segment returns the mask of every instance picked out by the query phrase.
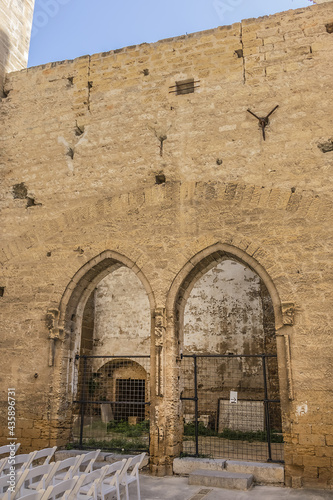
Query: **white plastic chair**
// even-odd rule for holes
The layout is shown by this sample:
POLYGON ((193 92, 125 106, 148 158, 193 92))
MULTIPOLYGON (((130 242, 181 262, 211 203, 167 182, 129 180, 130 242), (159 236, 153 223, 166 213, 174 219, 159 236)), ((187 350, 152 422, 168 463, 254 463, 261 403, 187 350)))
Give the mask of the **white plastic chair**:
MULTIPOLYGON (((55 475, 52 480, 53 485, 57 483, 68 479, 72 479, 76 475, 78 475, 77 471, 79 470, 82 461, 85 455, 78 455, 75 457, 71 457, 61 461, 57 462, 59 464, 55 475)), ((49 485, 47 483, 47 488, 49 485)))
POLYGON ((49 463, 57 449, 57 445, 52 448, 45 448, 41 450, 36 451, 36 453, 30 465, 30 469, 31 468, 35 466, 34 462, 38 461, 42 461, 42 463, 38 465, 45 465, 49 463), (41 460, 44 459, 43 461, 41 460))
POLYGON ((126 496, 126 500, 129 500, 129 495, 128 486, 131 484, 136 482, 137 486, 137 496, 138 500, 141 500, 140 492, 139 475, 139 469, 145 457, 146 453, 142 453, 142 454, 132 457, 128 460, 131 460, 127 468, 133 468, 129 474, 125 473, 120 483, 120 485, 125 487, 126 496))
POLYGON ((8 454, 12 451, 14 450, 16 455, 16 453, 17 451, 20 446, 20 443, 18 443, 12 446, 10 445, 5 445, 0 447, 0 455, 8 454))
POLYGON ((15 491, 11 496, 11 500, 31 493, 33 488, 37 491, 46 489, 46 485, 51 481, 58 467, 58 463, 53 463, 51 464, 46 464, 29 469, 25 469, 20 475, 17 479, 15 491))
POLYGON ((83 455, 83 458, 80 464, 80 468, 77 472, 79 475, 83 473, 86 474, 93 471, 93 465, 95 462, 101 450, 99 449, 95 451, 93 451, 83 455), (83 466, 84 470, 81 470, 83 466))
POLYGON ((10 491, 8 491, 8 487, 10 486, 8 482, 9 478, 7 475, 5 475, 0 477, 0 499, 3 500, 9 500, 10 496, 10 491))
POLYGON ((69 500, 98 500, 98 490, 100 485, 103 480, 107 470, 107 465, 102 468, 96 470, 87 474, 82 474, 79 479, 72 491, 69 497, 69 500))
POLYGON ((56 485, 50 485, 40 498, 40 500, 53 500, 57 498, 61 498, 61 500, 68 500, 70 494, 79 478, 80 477, 76 476, 74 478, 61 482, 56 485))
POLYGON ((11 457, 7 457, 3 463, 1 463, 1 467, 0 472, 1 475, 6 475, 10 472, 10 467, 14 466, 16 471, 24 470, 30 467, 31 463, 32 463, 37 452, 38 451, 35 451, 28 454, 24 454, 18 455, 15 456, 15 464, 11 463, 13 459, 11 457))
POLYGON ((98 497, 105 500, 105 497, 112 493, 116 493, 117 497, 117 500, 120 500, 120 483, 124 478, 126 474, 127 470, 131 463, 131 459, 124 459, 121 461, 119 461, 104 467, 105 471, 103 479, 100 483, 98 490, 98 497))
POLYGON ((44 493, 44 491, 38 491, 34 492, 33 492, 18 498, 17 500, 41 500, 42 497, 44 493))

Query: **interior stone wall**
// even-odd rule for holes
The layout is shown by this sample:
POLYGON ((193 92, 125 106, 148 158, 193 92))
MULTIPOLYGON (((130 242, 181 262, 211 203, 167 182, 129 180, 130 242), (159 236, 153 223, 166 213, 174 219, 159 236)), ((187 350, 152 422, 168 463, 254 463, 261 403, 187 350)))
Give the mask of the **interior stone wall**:
POLYGON ((95 296, 94 355, 146 355, 150 353, 150 336, 151 324, 150 306, 146 291, 134 272, 125 267, 112 272, 101 281, 96 288, 95 296))
POLYGON ((260 293, 260 279, 253 271, 234 261, 226 260, 209 271, 197 281, 192 290, 186 304, 184 316, 184 352, 188 351, 191 353, 226 354, 230 351, 234 354, 256 354, 264 351, 264 343, 263 308, 260 293))

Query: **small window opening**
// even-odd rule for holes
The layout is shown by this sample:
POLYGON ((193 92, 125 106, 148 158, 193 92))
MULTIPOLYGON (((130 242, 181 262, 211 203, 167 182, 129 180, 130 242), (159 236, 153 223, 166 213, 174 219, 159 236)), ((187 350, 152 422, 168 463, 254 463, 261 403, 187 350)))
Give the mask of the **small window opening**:
POLYGON ((155 183, 158 184, 164 184, 166 182, 166 178, 164 174, 159 174, 155 176, 155 183))
POLYGON ((331 34, 332 32, 333 34, 333 22, 329 23, 325 25, 327 33, 331 34))
POLYGON ((196 81, 195 82, 193 78, 190 79, 176 82, 176 85, 169 87, 169 93, 176 93, 176 95, 181 95, 193 93, 196 88, 199 88, 200 85, 196 85, 200 83, 200 81, 196 81))

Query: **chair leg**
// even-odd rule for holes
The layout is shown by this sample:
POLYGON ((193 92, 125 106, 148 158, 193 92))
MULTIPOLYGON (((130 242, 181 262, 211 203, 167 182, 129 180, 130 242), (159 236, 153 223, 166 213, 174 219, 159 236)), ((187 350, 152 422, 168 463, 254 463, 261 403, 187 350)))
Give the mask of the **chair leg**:
POLYGON ((141 500, 140 490, 139 477, 138 475, 137 480, 137 496, 138 500, 141 500))

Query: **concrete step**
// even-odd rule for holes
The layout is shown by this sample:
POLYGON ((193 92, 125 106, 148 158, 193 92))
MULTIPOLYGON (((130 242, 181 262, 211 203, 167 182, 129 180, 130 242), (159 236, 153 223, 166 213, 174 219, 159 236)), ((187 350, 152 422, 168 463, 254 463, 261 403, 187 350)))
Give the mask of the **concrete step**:
POLYGON ((230 489, 244 490, 248 490, 251 486, 253 482, 253 475, 251 474, 237 473, 225 471, 215 471, 198 469, 192 472, 189 476, 189 485, 197 485, 230 489))

